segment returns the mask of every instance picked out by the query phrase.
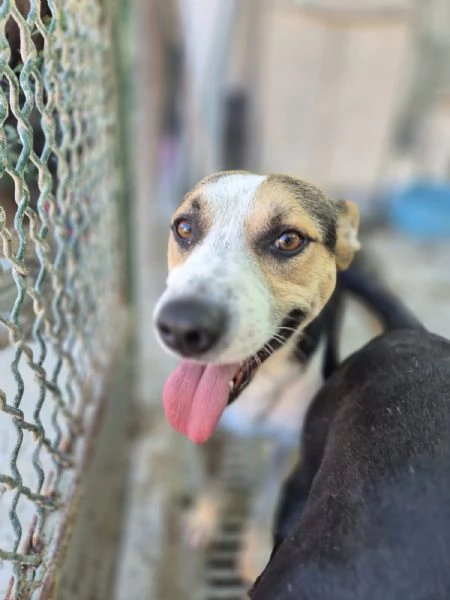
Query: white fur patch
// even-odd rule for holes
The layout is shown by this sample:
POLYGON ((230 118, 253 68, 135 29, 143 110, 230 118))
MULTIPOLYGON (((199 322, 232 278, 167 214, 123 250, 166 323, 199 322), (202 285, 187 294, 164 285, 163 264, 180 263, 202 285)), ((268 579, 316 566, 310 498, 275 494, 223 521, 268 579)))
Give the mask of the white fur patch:
POLYGON ((197 297, 225 308, 228 314, 228 331, 216 347, 201 357, 206 362, 229 363, 240 362, 257 352, 273 335, 278 324, 274 319, 272 312, 274 301, 271 297, 257 266, 251 259, 245 243, 245 221, 254 206, 256 190, 266 177, 242 174, 233 174, 206 185, 204 197, 212 216, 212 225, 201 244, 195 248, 185 262, 171 271, 167 280, 167 287, 155 308, 155 316, 162 305, 168 301, 185 296, 197 297))

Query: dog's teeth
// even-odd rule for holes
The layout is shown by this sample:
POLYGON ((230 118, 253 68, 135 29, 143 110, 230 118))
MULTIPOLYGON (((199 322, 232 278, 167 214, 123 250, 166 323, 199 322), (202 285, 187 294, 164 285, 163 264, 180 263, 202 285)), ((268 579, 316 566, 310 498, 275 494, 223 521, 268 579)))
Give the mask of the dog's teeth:
POLYGON ((233 391, 234 387, 234 383, 233 380, 230 380, 228 384, 229 390, 230 392, 233 391))

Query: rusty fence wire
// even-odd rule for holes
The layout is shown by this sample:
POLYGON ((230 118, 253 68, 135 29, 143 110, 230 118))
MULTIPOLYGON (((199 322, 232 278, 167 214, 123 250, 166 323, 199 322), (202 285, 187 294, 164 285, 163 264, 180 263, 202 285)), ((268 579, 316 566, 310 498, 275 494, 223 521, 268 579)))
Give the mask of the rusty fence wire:
POLYGON ((0 599, 38 598, 49 572, 60 533, 68 516, 89 441, 120 326, 121 247, 119 201, 120 180, 116 150, 116 92, 110 23, 102 0, 5 0, 0 1, 0 514, 0 599))

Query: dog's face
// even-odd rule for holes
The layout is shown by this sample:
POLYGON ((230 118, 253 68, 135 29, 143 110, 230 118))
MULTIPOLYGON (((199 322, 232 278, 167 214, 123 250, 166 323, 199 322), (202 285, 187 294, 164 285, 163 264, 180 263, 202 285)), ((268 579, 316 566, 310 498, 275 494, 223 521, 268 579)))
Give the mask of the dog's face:
MULTIPOLYGON (((227 376, 227 399, 236 397, 245 386, 260 363, 292 335, 300 331, 320 312, 334 290, 337 269, 348 267, 358 246, 357 233, 359 218, 357 207, 349 202, 333 202, 318 189, 298 179, 283 175, 259 176, 244 172, 224 172, 204 179, 189 192, 173 216, 169 245, 169 275, 166 288, 155 309, 155 323, 163 346, 177 355, 202 364, 219 365, 211 375, 211 385, 220 387, 227 376)), ((183 367, 172 382, 172 387, 199 386, 206 369, 189 361, 190 368, 183 367), (193 383, 194 370, 199 381, 193 383)), ((180 403, 176 402, 176 413, 180 413, 180 403)), ((173 398, 170 403, 173 411, 175 406, 173 398)))

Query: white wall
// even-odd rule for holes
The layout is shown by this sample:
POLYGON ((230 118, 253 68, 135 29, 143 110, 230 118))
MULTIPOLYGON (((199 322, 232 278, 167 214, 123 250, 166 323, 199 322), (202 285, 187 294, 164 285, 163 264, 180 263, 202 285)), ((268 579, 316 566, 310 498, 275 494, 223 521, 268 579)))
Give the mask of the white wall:
POLYGON ((409 58, 412 42, 412 34, 408 11, 395 0, 384 3, 387 12, 365 13, 360 3, 357 12, 340 11, 341 5, 348 7, 351 3, 335 2, 331 13, 317 9, 327 5, 322 2, 309 3, 310 9, 301 8, 302 3, 284 1, 266 2, 260 46, 260 66, 257 88, 253 94, 258 104, 259 118, 254 133, 259 137, 259 155, 255 161, 263 172, 279 171, 297 174, 318 184, 333 193, 351 195, 369 195, 376 187, 390 149, 391 137, 409 71, 409 58))

